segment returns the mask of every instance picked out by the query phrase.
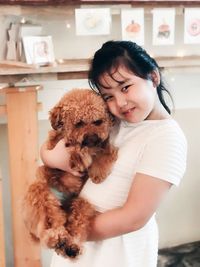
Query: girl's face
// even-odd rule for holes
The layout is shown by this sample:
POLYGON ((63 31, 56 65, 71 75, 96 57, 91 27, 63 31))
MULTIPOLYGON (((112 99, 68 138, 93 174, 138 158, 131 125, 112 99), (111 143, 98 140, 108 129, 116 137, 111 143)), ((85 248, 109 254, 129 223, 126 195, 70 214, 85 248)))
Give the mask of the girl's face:
MULTIPOLYGON (((156 119, 160 119, 159 111, 161 107, 157 94, 156 87, 151 80, 146 80, 135 75, 123 66, 112 72, 112 77, 107 73, 103 74, 100 78, 101 87, 100 90, 103 98, 106 102, 111 113, 118 118, 129 122, 134 123, 140 122, 144 120, 156 119)), ((154 75, 158 75, 159 80, 159 74, 155 72, 154 75)))

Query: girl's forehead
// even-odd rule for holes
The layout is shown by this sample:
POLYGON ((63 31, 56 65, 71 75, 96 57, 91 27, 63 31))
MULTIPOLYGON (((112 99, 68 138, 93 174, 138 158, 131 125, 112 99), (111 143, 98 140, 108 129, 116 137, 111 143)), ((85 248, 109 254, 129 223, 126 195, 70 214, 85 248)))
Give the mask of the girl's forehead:
POLYGON ((120 84, 122 84, 131 79, 135 76, 134 73, 133 73, 124 66, 120 66, 116 68, 114 68, 114 67, 109 70, 111 71, 107 71, 100 75, 99 79, 99 83, 101 87, 108 88, 116 86, 120 84))

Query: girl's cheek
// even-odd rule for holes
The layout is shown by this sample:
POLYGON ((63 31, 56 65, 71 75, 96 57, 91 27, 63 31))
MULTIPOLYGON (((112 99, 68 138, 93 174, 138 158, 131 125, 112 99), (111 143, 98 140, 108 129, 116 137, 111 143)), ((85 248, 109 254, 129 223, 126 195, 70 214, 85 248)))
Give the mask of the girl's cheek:
POLYGON ((108 108, 111 112, 115 110, 115 108, 114 103, 110 102, 107 103, 108 108))

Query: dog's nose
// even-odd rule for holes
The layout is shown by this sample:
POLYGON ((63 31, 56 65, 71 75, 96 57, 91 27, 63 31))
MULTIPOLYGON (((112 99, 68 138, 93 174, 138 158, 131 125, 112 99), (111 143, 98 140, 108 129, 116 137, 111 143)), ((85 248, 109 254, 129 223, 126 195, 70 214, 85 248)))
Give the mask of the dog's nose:
POLYGON ((90 147, 97 146, 102 141, 101 138, 99 138, 97 134, 93 134, 91 135, 85 135, 82 143, 82 146, 86 146, 90 147))

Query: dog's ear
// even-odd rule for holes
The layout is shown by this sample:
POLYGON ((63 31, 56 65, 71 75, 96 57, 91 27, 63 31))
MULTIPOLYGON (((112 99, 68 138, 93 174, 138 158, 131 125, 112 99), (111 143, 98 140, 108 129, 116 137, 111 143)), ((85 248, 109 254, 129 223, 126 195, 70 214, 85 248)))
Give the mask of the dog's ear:
POLYGON ((54 130, 57 130, 62 128, 64 123, 63 121, 63 117, 62 115, 63 111, 61 106, 57 105, 55 107, 50 110, 49 114, 49 118, 51 125, 54 130))

